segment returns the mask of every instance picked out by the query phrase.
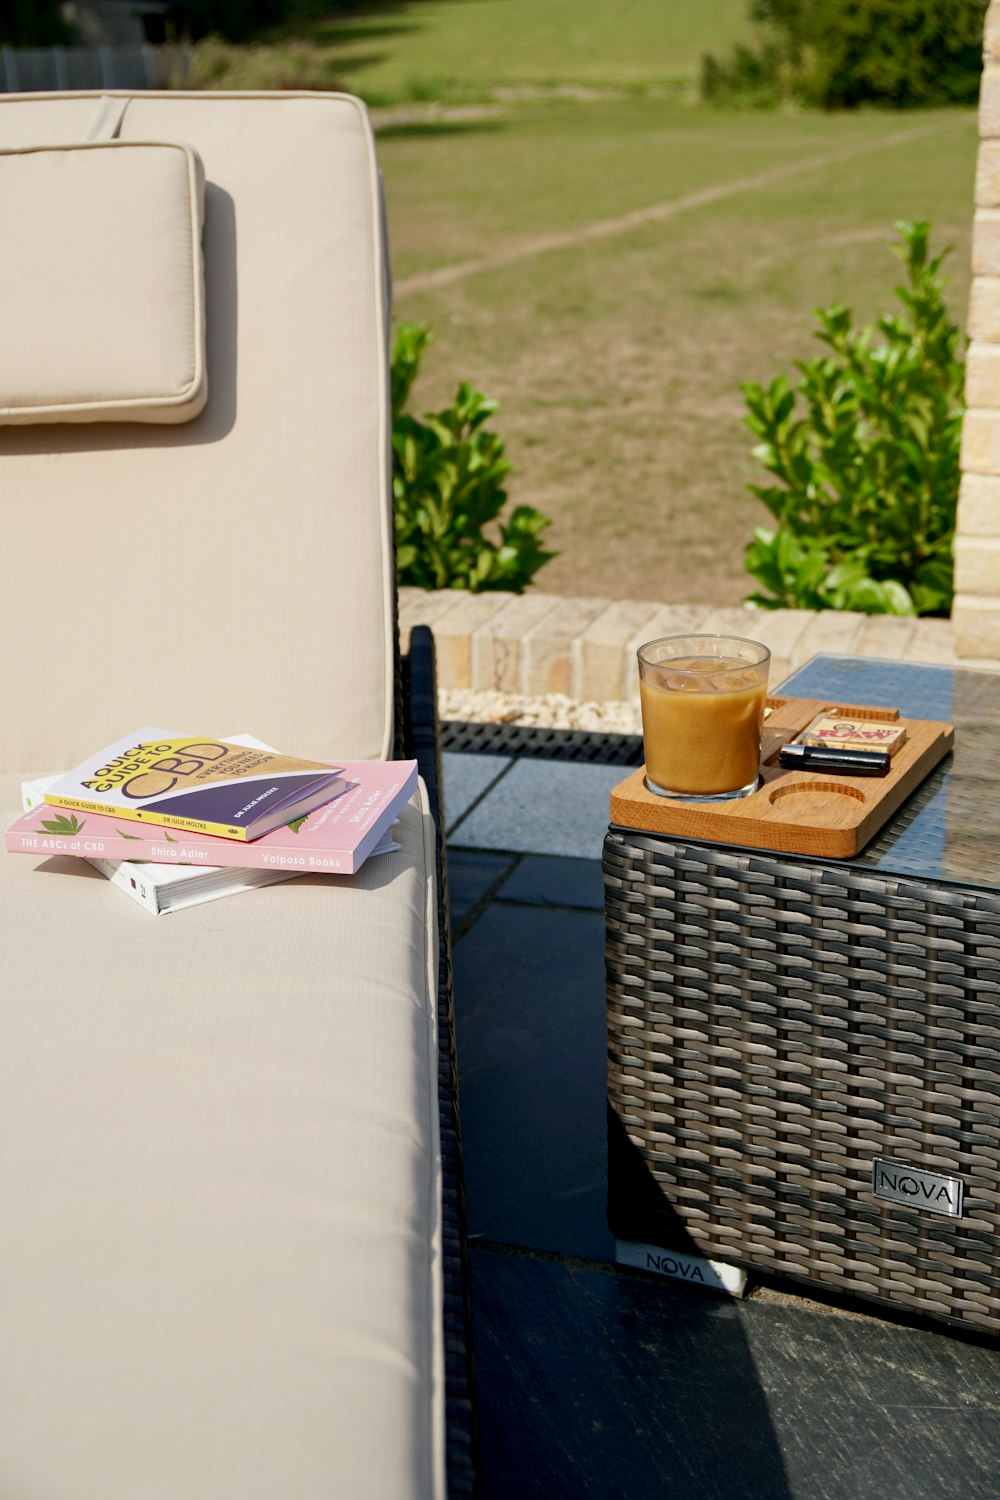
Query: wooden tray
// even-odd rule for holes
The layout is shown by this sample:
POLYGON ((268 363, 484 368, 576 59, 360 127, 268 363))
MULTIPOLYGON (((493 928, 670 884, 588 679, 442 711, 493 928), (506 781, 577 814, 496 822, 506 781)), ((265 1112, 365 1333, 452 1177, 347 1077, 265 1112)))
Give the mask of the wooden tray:
POLYGON ((619 826, 699 840, 828 858, 849 858, 859 852, 943 757, 953 748, 954 726, 944 722, 901 719, 898 710, 843 704, 820 699, 769 697, 762 744, 761 783, 757 790, 738 800, 714 802, 684 802, 663 798, 646 790, 644 766, 630 774, 611 793, 611 822, 619 826), (885 777, 854 777, 784 769, 777 764, 777 751, 824 711, 906 726, 906 739, 893 755, 890 770, 885 777))

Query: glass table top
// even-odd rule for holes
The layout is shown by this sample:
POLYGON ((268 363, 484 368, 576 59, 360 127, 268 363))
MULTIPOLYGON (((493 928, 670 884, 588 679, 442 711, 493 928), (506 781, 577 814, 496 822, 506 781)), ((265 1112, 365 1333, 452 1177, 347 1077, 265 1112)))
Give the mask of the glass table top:
POLYGON ((911 796, 881 832, 850 863, 890 875, 1000 889, 1000 674, 952 667, 887 661, 882 659, 820 655, 813 659, 774 689, 784 695, 826 697, 847 703, 898 708, 903 717, 948 721, 955 725, 955 748, 911 796))

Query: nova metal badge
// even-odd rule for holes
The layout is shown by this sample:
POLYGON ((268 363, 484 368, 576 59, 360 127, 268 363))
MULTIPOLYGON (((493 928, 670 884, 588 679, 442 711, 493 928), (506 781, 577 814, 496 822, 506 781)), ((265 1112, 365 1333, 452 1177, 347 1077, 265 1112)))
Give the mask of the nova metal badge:
POLYGON ((963 1210, 964 1186, 962 1179, 952 1176, 935 1173, 882 1158, 875 1158, 872 1165, 872 1189, 875 1197, 896 1204, 954 1218, 961 1218, 963 1210))

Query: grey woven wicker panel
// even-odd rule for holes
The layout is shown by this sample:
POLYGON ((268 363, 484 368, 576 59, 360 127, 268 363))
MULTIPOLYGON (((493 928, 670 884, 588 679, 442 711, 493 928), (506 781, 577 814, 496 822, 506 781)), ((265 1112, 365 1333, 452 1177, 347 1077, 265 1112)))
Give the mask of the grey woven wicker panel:
POLYGON ((696 845, 612 829, 604 849, 611 1135, 609 1217, 615 1235, 685 1249, 997 1332, 1000 1323, 1000 895, 966 886, 892 877, 872 868, 696 845), (882 1202, 871 1191, 875 1157, 962 1180, 966 1197, 961 1219, 882 1202))

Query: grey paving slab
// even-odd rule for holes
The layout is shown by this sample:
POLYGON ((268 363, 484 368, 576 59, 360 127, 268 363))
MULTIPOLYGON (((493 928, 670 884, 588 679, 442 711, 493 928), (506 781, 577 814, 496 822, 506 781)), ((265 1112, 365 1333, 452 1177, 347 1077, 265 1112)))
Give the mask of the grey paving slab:
POLYGON ((505 756, 444 752, 442 764, 447 832, 463 817, 470 807, 510 766, 510 759, 505 756))
POLYGON ((483 900, 489 892, 511 868, 517 858, 475 850, 451 849, 448 859, 448 884, 450 915, 453 928, 458 928, 483 900))
POLYGON ((465 1182, 470 1236, 607 1260, 615 1249, 607 1224, 606 1044, 602 914, 492 903, 454 947, 453 962, 465 1182))
POLYGON ((603 911, 603 877, 599 861, 556 856, 527 854, 521 857, 496 892, 496 899, 530 905, 578 908, 603 911))
POLYGON ((609 792, 627 773, 622 767, 524 759, 517 762, 454 830, 455 846, 557 855, 576 858, 599 859, 609 820, 609 792))

